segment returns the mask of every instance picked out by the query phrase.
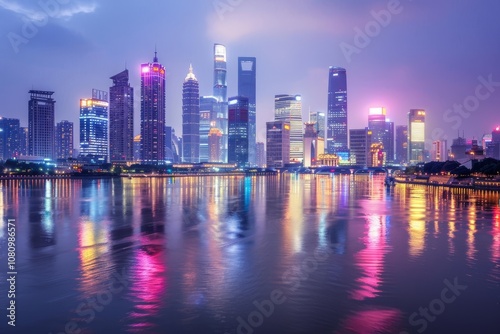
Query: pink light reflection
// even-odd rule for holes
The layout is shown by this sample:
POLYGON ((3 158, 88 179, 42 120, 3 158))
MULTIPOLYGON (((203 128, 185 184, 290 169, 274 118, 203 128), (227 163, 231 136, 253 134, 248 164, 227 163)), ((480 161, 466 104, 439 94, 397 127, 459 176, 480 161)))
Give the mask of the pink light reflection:
POLYGON ((143 66, 142 69, 142 73, 146 73, 150 71, 150 70, 149 66, 143 66))
POLYGON ((159 245, 148 244, 141 247, 138 252, 136 258, 136 264, 133 270, 131 280, 133 284, 131 288, 131 296, 135 305, 133 310, 129 315, 132 320, 130 325, 131 331, 143 333, 146 328, 150 329, 156 326, 152 321, 153 317, 157 316, 162 306, 163 298, 168 286, 165 278, 167 270, 163 257, 164 253, 163 246, 159 245))

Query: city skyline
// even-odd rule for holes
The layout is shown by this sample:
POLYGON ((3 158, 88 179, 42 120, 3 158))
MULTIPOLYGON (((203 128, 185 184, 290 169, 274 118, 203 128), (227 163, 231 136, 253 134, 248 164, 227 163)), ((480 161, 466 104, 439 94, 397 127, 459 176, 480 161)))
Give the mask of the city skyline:
MULTIPOLYGON (((489 121, 471 114, 493 115, 500 96, 494 91, 472 111, 458 112, 454 105, 474 101, 466 98, 474 95, 476 86, 484 82, 497 82, 500 75, 496 61, 500 52, 493 38, 500 29, 491 16, 499 5, 495 3, 463 4, 443 21, 438 14, 447 13, 454 3, 446 1, 431 5, 426 3, 401 3, 400 12, 391 16, 391 22, 361 48, 355 45, 356 28, 363 31, 367 24, 375 20, 372 13, 387 10, 388 2, 379 1, 368 4, 343 4, 335 1, 327 4, 315 1, 287 6, 285 17, 297 25, 280 27, 263 8, 260 1, 242 3, 224 12, 217 11, 212 3, 196 2, 197 6, 188 7, 195 24, 184 29, 193 42, 186 46, 171 32, 188 9, 186 4, 160 5, 172 22, 150 24, 150 28, 168 32, 160 39, 145 34, 139 18, 134 19, 134 29, 127 28, 130 43, 108 40, 103 43, 106 33, 97 34, 85 18, 100 21, 116 6, 96 1, 84 6, 75 1, 67 18, 53 17, 26 43, 19 44, 17 54, 7 36, 0 45, 1 52, 12 66, 5 68, 0 80, 5 85, 8 81, 11 93, 2 92, 5 105, 0 114, 5 117, 20 117, 22 127, 28 123, 24 111, 26 91, 30 88, 55 91, 54 97, 57 101, 55 120, 67 119, 78 125, 78 101, 93 87, 104 89, 109 86, 108 77, 126 68, 130 70, 131 86, 135 87, 135 134, 138 134, 140 102, 138 67, 148 60, 156 44, 167 72, 166 123, 181 132, 181 86, 186 67, 192 62, 197 69, 201 95, 211 95, 213 66, 210 60, 214 42, 224 44, 227 49, 228 96, 237 95, 238 56, 252 55, 259 59, 259 76, 257 80, 257 141, 265 141, 265 122, 272 120, 273 96, 285 92, 295 92, 302 95, 304 120, 309 109, 325 112, 327 107, 326 77, 324 70, 330 66, 341 66, 348 70, 349 109, 355 111, 349 115, 349 128, 364 128, 367 110, 373 106, 384 105, 396 125, 406 124, 406 112, 414 107, 428 110, 428 143, 447 135, 449 140, 460 130, 465 130, 467 137, 478 137, 491 131, 489 121), (475 25, 470 28, 462 27, 462 21, 470 14, 482 18, 483 25, 475 25), (70 71, 77 71, 80 80, 71 85, 66 85, 70 71), (347 57, 340 46, 349 44, 359 50, 347 57), (253 27, 248 22, 258 14, 262 17, 262 26, 253 27), (284 59, 273 52, 276 47, 288 55, 284 59), (425 18, 427 26, 415 28, 415 23, 425 18), (432 73, 432 81, 420 73, 432 73), (277 33, 284 37, 278 41, 273 38, 277 33), (63 48, 63 52, 53 53, 54 48, 63 48), (180 48, 175 54, 170 47, 180 48), (429 34, 429 30, 436 30, 438 34, 429 34), (300 43, 298 50, 292 40, 300 43), (461 43, 455 43, 459 35, 461 43)), ((22 36, 23 13, 43 11, 36 6, 18 5, 23 11, 0 4, 0 17, 4 23, 2 33, 6 36, 11 32, 22 36)), ((118 9, 126 17, 132 17, 135 5, 118 9)), ((278 8, 282 2, 278 1, 265 8, 278 8)))

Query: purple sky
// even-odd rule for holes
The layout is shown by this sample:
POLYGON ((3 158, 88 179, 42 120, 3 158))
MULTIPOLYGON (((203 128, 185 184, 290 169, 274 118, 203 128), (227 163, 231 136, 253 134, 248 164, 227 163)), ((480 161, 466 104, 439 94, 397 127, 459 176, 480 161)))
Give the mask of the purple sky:
MULTIPOLYGON (((191 62, 199 82, 201 95, 212 95, 213 43, 225 43, 228 53, 228 96, 237 95, 237 56, 257 56, 257 138, 262 142, 265 137, 264 123, 273 119, 274 94, 302 94, 304 118, 308 111, 326 111, 328 66, 341 66, 347 68, 349 128, 366 127, 368 110, 372 106, 385 106, 389 117, 397 124, 406 124, 406 114, 410 108, 425 108, 427 112, 427 140, 456 137, 457 130, 465 130, 466 136, 479 138, 500 123, 500 41, 500 1, 409 0, 385 1, 289 0, 196 0, 174 1, 146 0, 142 1, 94 0, 43 0, 39 2, 52 4, 47 16, 38 1, 0 0, 0 80, 1 116, 20 118, 22 126, 27 126, 28 89, 55 90, 56 108, 56 121, 67 120, 74 121, 78 131, 79 99, 89 97, 93 88, 107 90, 111 84, 109 77, 123 70, 126 62, 135 91, 135 133, 139 133, 140 101, 139 64, 152 60, 156 43, 160 62, 167 68, 167 123, 181 133, 181 98, 182 84, 191 62), (355 39, 358 30, 367 30, 373 35, 349 57, 345 57, 340 45, 356 46, 355 39), (392 8, 390 22, 384 26, 374 22, 373 13, 392 8), (492 81, 499 83, 477 89, 482 76, 487 82, 490 75, 492 81), (26 28, 29 20, 37 20, 36 30, 26 28), (453 111, 454 104, 468 104, 462 111, 453 111)), ((75 147, 80 142, 76 134, 75 147)))

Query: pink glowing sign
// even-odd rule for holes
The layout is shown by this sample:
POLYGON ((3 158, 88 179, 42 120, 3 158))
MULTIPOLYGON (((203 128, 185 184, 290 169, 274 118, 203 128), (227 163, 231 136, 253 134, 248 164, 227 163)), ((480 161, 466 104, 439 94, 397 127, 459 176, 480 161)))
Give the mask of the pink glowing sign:
POLYGON ((142 69, 142 73, 146 73, 150 71, 149 66, 143 66, 142 69))

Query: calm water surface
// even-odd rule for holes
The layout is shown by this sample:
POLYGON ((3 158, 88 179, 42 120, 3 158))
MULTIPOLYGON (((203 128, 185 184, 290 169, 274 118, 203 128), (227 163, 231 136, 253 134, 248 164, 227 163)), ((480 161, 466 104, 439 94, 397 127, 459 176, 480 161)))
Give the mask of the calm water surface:
POLYGON ((0 281, 1 333, 254 333, 500 333, 500 210, 498 193, 442 189, 400 185, 388 190, 383 187, 383 177, 285 175, 260 177, 190 177, 173 179, 47 180, 13 180, 0 182, 0 208, 4 221, 0 222, 0 281), (6 218, 16 218, 17 255, 16 328, 7 327, 6 308, 6 218))

